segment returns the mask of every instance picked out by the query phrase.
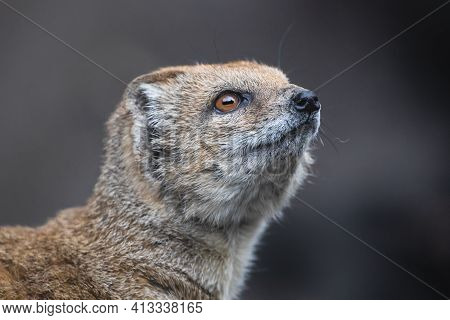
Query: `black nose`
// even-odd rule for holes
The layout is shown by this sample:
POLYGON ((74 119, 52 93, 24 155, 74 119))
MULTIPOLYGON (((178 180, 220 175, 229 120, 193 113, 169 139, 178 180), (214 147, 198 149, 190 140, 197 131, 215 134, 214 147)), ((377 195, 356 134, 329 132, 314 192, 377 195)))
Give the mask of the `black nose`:
POLYGON ((294 108, 298 111, 301 112, 305 112, 312 113, 320 110, 321 106, 318 99, 317 95, 312 91, 307 90, 303 90, 298 93, 294 95, 292 99, 294 108))

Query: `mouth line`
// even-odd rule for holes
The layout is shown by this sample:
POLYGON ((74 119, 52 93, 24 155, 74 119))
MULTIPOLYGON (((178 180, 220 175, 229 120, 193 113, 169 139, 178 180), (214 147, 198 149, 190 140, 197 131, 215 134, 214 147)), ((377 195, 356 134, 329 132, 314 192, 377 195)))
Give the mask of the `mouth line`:
POLYGON ((295 141, 298 140, 304 140, 299 136, 303 135, 305 136, 314 135, 313 132, 315 132, 319 126, 319 122, 317 121, 317 117, 315 113, 313 113, 308 115, 307 119, 302 121, 298 124, 285 132, 279 134, 277 138, 272 140, 268 139, 248 148, 247 151, 249 153, 266 149, 270 148, 285 147, 292 141, 296 145, 302 141, 295 141))
POLYGON ((302 134, 308 134, 312 128, 315 132, 315 127, 319 127, 315 120, 317 119, 314 114, 310 114, 307 119, 303 123, 303 121, 298 125, 286 132, 281 134, 280 137, 275 140, 271 141, 265 141, 260 143, 254 147, 251 148, 251 150, 255 150, 262 149, 269 147, 273 147, 280 146, 284 145, 287 140, 293 140, 297 137, 302 134))
POLYGON ((301 133, 304 123, 300 126, 295 127, 284 133, 277 139, 272 141, 265 141, 260 143, 253 147, 251 147, 250 151, 263 150, 261 149, 271 148, 283 145, 288 139, 290 140, 295 138, 297 135, 301 133))

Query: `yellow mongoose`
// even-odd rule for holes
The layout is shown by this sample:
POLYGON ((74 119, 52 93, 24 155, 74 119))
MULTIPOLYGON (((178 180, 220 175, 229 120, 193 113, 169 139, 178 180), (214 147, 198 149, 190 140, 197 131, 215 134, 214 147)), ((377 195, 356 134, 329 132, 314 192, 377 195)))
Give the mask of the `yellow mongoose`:
POLYGON ((84 207, 65 210, 41 228, 10 227, 0 228, 0 299, 229 299, 238 297, 256 242, 270 220, 279 214, 306 175, 312 162, 307 149, 318 131, 320 119, 320 104, 314 93, 290 83, 280 70, 253 62, 238 61, 224 64, 184 66, 164 68, 137 78, 129 84, 120 103, 108 122, 108 136, 106 141, 104 165, 92 196, 84 207))

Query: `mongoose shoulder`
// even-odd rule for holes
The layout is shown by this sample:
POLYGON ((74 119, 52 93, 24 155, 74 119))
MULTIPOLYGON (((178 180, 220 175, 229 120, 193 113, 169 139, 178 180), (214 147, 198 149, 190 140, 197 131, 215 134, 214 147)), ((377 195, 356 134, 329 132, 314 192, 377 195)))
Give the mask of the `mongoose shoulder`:
POLYGON ((228 299, 238 297, 251 261, 254 247, 269 222, 280 213, 307 175, 311 160, 308 149, 319 128, 320 104, 314 93, 290 83, 281 70, 254 62, 239 61, 224 64, 200 65, 163 68, 135 79, 127 86, 122 100, 108 121, 104 163, 92 195, 84 207, 65 210, 40 228, 6 227, 0 229, 0 298, 7 299, 228 299))

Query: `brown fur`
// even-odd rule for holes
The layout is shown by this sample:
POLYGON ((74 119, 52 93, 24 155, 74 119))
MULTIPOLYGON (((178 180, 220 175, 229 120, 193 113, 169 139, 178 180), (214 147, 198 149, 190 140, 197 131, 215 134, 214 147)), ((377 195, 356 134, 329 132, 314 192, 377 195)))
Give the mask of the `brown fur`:
POLYGON ((0 299, 204 299, 235 298, 239 292, 256 242, 270 219, 279 213, 304 177, 310 160, 306 149, 318 126, 301 123, 289 110, 290 92, 295 88, 279 70, 252 62, 240 61, 226 64, 170 67, 136 78, 128 87, 120 104, 108 122, 108 137, 105 150, 105 163, 92 196, 84 207, 65 210, 41 228, 5 227, 0 229, 0 299), (253 97, 249 106, 226 115, 219 115, 210 108, 217 92, 230 89, 251 92, 253 97), (292 131, 293 122, 301 130, 287 142, 272 142, 273 137, 292 131))

